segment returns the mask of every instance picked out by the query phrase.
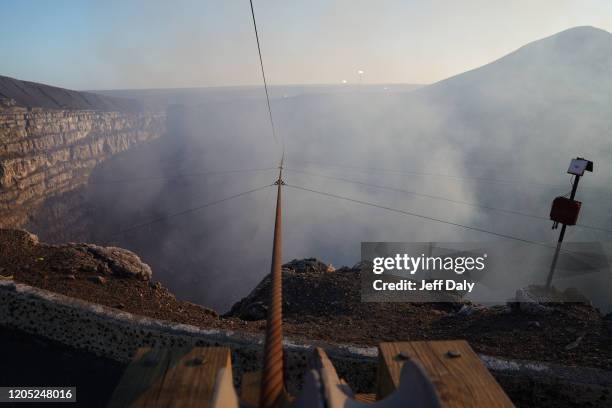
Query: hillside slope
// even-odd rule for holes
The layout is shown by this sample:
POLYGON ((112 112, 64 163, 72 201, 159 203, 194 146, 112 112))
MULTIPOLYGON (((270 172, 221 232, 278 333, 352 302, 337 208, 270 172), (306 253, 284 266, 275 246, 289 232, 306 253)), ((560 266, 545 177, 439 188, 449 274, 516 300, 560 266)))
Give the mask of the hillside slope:
POLYGON ((34 107, 52 109, 89 110, 114 111, 133 111, 141 109, 141 105, 134 100, 97 94, 89 92, 76 91, 28 81, 24 81, 4 76, 0 76, 0 99, 13 100, 17 106, 29 108, 34 107))
POLYGON ((584 26, 572 28, 542 39, 532 42, 501 58, 483 66, 441 81, 416 91, 415 94, 433 96, 456 102, 461 102, 461 106, 467 106, 479 98, 492 99, 499 103, 510 102, 518 102, 520 98, 529 103, 547 100, 600 100, 605 97, 609 100, 612 87, 612 33, 596 28, 584 26))

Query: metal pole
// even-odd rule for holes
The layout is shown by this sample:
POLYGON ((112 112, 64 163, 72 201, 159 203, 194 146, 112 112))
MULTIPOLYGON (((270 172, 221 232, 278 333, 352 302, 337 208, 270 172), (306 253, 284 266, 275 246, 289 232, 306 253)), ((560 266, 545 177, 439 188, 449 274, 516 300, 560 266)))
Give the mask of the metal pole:
MULTIPOLYGON (((552 281, 559 254, 564 237, 567 225, 563 223, 556 248, 547 279, 546 288, 550 288, 552 281)), ((570 200, 574 200, 580 176, 575 175, 575 177, 570 196, 570 200)))
POLYGON ((281 188, 284 183, 282 179, 282 169, 283 165, 282 160, 279 169, 279 177, 275 184, 277 184, 277 197, 271 271, 271 290, 267 316, 267 320, 264 355, 264 362, 261 380, 260 397, 260 408, 277 408, 284 402, 285 393, 283 359, 282 336, 282 235, 281 188))

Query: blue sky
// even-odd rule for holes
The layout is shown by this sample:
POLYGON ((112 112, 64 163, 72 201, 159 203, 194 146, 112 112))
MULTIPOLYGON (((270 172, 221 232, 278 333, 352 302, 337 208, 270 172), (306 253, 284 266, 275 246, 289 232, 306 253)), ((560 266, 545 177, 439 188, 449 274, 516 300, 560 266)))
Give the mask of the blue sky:
MULTIPOLYGON (((303 84, 357 82, 357 70, 364 70, 364 83, 430 83, 487 63, 529 42, 577 25, 590 25, 612 31, 612 2, 601 0, 569 1, 563 0, 515 1, 479 0, 449 1, 385 1, 346 0, 330 1, 254 0, 268 77, 272 84, 303 84)), ((151 88, 259 84, 260 78, 248 0, 102 1, 74 0, 0 0, 0 48, 2 52, 0 74, 76 89, 151 88)))

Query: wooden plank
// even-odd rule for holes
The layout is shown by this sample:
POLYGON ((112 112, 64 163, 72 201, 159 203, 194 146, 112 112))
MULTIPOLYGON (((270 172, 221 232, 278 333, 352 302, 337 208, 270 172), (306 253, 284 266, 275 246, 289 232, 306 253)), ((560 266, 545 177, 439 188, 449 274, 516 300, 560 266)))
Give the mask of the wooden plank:
POLYGON ((421 364, 427 374, 434 384, 444 407, 515 407, 511 401, 466 341, 458 340, 456 341, 424 341, 385 343, 379 344, 378 399, 382 399, 390 394, 398 387, 402 365, 407 357, 421 364), (449 350, 460 355, 454 358, 448 354, 449 350))
POLYGON ((311 356, 310 363, 311 367, 319 371, 325 369, 329 370, 329 380, 340 385, 342 382, 337 373, 331 361, 322 347, 317 347, 313 350, 313 354, 311 356))
POLYGON ((198 347, 190 350, 186 353, 173 349, 173 362, 178 361, 176 365, 171 364, 165 376, 158 401, 160 406, 185 407, 209 407, 217 374, 220 368, 224 367, 231 371, 231 354, 229 348, 204 348, 198 347))
POLYGON ((355 394, 355 398, 354 399, 359 402, 369 403, 373 403, 376 402, 376 394, 372 393, 364 393, 360 394, 355 394))
POLYGON ((216 377, 220 368, 227 367, 231 370, 230 352, 228 348, 198 348, 158 349, 142 348, 138 350, 132 362, 127 368, 111 399, 109 406, 114 407, 169 407, 209 407, 216 377))
POLYGON ((350 407, 351 401, 354 397, 354 394, 346 382, 340 379, 330 359, 322 348, 316 347, 311 358, 310 366, 319 372, 321 382, 323 391, 324 402, 323 406, 330 408, 350 407))
POLYGON ((115 390, 110 400, 109 407, 124 407, 128 406, 139 407, 143 407, 152 405, 156 398, 152 385, 159 381, 163 376, 168 365, 169 355, 168 350, 163 349, 139 348, 134 357, 131 364, 127 367, 119 384, 115 390))
POLYGON ((218 375, 217 375, 212 397, 211 408, 244 408, 240 403, 239 398, 234 387, 232 369, 224 367, 220 369, 218 375))
POLYGON ((251 407, 259 407, 259 402, 261 379, 261 371, 255 371, 251 372, 244 373, 242 377, 240 397, 242 403, 244 403, 251 407))

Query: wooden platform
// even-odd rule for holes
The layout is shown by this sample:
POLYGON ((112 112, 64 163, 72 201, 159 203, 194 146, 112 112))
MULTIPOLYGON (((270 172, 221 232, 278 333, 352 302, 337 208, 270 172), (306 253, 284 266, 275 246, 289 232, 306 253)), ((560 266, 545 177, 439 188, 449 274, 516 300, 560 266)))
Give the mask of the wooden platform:
POLYGON ((140 348, 125 372, 109 403, 109 407, 209 407, 218 371, 223 367, 231 368, 230 349, 217 347, 205 348, 198 347, 189 349, 161 349, 140 348))
MULTIPOLYGON (((377 384, 372 384, 372 389, 376 388, 376 394, 354 394, 346 382, 341 379, 323 349, 315 348, 310 363, 310 370, 319 373, 320 382, 302 392, 291 406, 300 407, 310 407, 315 399, 322 406, 337 407, 360 406, 370 403, 377 407, 399 407, 416 398, 422 401, 433 398, 434 402, 422 406, 507 408, 514 405, 465 340, 447 341, 380 343, 379 348, 379 360, 377 384), (311 397, 304 402, 304 395, 311 397), (400 380, 403 367, 404 378, 400 380)), ((198 347, 189 349, 139 349, 124 374, 111 399, 109 407, 211 407, 215 386, 219 387, 215 397, 216 407, 228 408, 258 405, 261 376, 260 372, 246 373, 242 376, 241 404, 233 387, 231 372, 230 349, 221 347, 203 348, 198 347), (223 375, 219 375, 221 368, 226 368, 223 375)))
POLYGON ((399 385, 401 367, 407 359, 417 362, 422 366, 434 385, 444 407, 482 407, 490 408, 515 407, 511 401, 466 341, 462 340, 452 341, 426 341, 383 343, 379 345, 378 385, 378 399, 384 398, 393 392, 399 385))

